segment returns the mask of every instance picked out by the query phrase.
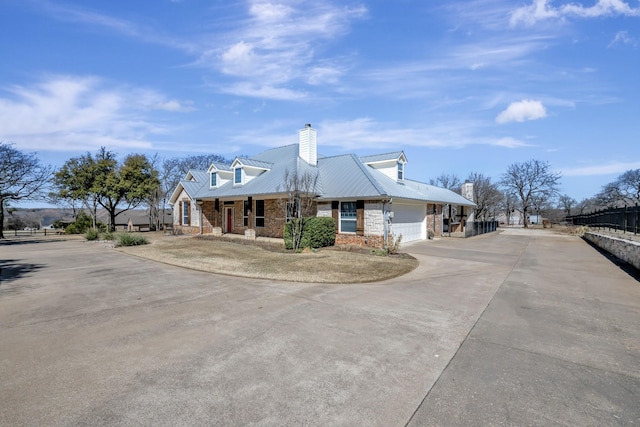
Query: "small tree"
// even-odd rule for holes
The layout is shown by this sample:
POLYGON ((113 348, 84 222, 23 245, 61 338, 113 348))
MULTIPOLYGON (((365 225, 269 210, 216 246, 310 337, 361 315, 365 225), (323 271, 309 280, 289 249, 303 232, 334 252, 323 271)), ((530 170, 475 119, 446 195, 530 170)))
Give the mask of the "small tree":
POLYGON ((292 246, 292 250, 299 250, 301 244, 304 231, 305 217, 312 216, 315 212, 315 204, 318 176, 317 171, 307 171, 303 173, 296 171, 285 170, 283 188, 279 187, 277 191, 285 194, 284 198, 279 199, 285 215, 285 223, 289 223, 292 246))
POLYGON ((504 188, 506 193, 514 194, 518 197, 521 211, 524 218, 524 227, 528 228, 528 217, 529 211, 535 200, 548 200, 558 192, 558 187, 561 174, 552 172, 549 163, 537 160, 531 160, 521 163, 515 163, 509 166, 506 173, 502 175, 501 183, 504 188))
POLYGON ((56 185, 59 197, 80 200, 92 211, 95 225, 95 214, 98 205, 104 208, 109 215, 109 226, 111 231, 115 231, 115 219, 118 214, 136 207, 147 200, 158 184, 157 172, 146 156, 141 154, 132 154, 127 156, 122 163, 117 162, 115 153, 108 151, 103 146, 94 158, 89 152, 84 156, 77 158, 70 159, 56 175, 56 185))
POLYGON ((6 205, 12 201, 29 200, 34 200, 44 197, 44 189, 48 184, 54 170, 49 166, 45 166, 41 165, 35 153, 26 154, 18 150, 11 144, 0 142, 0 238, 5 238, 2 230, 4 222, 4 210, 6 205))

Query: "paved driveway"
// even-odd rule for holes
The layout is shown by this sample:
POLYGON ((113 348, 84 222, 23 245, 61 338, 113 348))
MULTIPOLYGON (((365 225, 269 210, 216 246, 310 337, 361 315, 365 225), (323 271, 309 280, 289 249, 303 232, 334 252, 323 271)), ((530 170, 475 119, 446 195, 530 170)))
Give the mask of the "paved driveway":
POLYGON ((445 239, 409 245, 405 248, 421 260, 421 267, 408 275, 385 283, 348 285, 291 284, 227 277, 195 272, 129 257, 94 243, 54 240, 38 243, 0 244, 3 271, 0 284, 0 425, 381 425, 603 425, 640 423, 640 283, 578 238, 539 234, 496 233, 465 240, 445 239))

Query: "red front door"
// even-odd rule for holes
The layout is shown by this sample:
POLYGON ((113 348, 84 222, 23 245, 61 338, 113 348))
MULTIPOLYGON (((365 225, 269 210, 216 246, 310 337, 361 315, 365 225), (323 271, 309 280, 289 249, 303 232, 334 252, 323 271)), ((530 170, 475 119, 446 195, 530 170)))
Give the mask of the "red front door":
POLYGON ((225 232, 229 233, 233 231, 233 208, 226 208, 226 228, 225 232))

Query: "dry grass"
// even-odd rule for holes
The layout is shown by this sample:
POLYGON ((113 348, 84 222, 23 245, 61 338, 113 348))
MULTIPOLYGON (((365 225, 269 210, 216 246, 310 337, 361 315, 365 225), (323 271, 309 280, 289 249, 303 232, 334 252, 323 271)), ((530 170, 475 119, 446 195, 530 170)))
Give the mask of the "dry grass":
POLYGON ((380 281, 406 274, 417 267, 418 262, 415 258, 403 254, 396 256, 379 256, 348 251, 322 250, 315 252, 297 253, 286 252, 272 244, 264 244, 248 245, 244 240, 232 241, 186 237, 164 236, 154 235, 149 238, 151 245, 119 248, 117 250, 144 258, 196 270, 227 275, 283 281, 323 283, 355 283, 380 281))

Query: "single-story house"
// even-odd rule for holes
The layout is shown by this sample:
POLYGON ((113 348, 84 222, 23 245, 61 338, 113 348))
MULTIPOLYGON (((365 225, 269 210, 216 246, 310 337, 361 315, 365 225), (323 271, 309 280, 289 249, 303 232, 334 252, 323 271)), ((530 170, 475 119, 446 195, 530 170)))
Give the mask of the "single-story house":
MULTIPOLYGON (((150 231, 152 228, 150 214, 148 209, 132 209, 118 212, 115 218, 115 222, 114 227, 116 231, 128 231, 132 232, 136 231, 150 231)), ((173 223, 172 209, 166 209, 164 213, 164 219, 159 218, 159 223, 161 228, 171 227, 173 223)), ((110 221, 108 212, 104 209, 99 209, 97 213, 97 220, 107 225, 110 221)), ((159 211, 159 217, 163 216, 162 211, 159 211)))
POLYGON ((403 243, 443 235, 443 207, 454 204, 458 211, 466 213, 457 219, 458 231, 463 231, 467 217, 472 214, 475 203, 452 191, 409 179, 406 156, 402 151, 361 157, 351 154, 324 157, 317 153, 316 130, 307 124, 299 133, 299 143, 271 149, 251 157, 236 157, 231 164, 214 163, 206 170, 190 170, 168 199, 174 213, 173 227, 187 233, 214 234, 231 233, 255 236, 282 237, 285 220, 302 207, 292 207, 292 189, 307 196, 312 203, 311 215, 334 217, 337 229, 336 243, 382 246, 386 237, 402 235, 403 243), (297 177, 299 186, 291 187, 292 177, 297 177))

